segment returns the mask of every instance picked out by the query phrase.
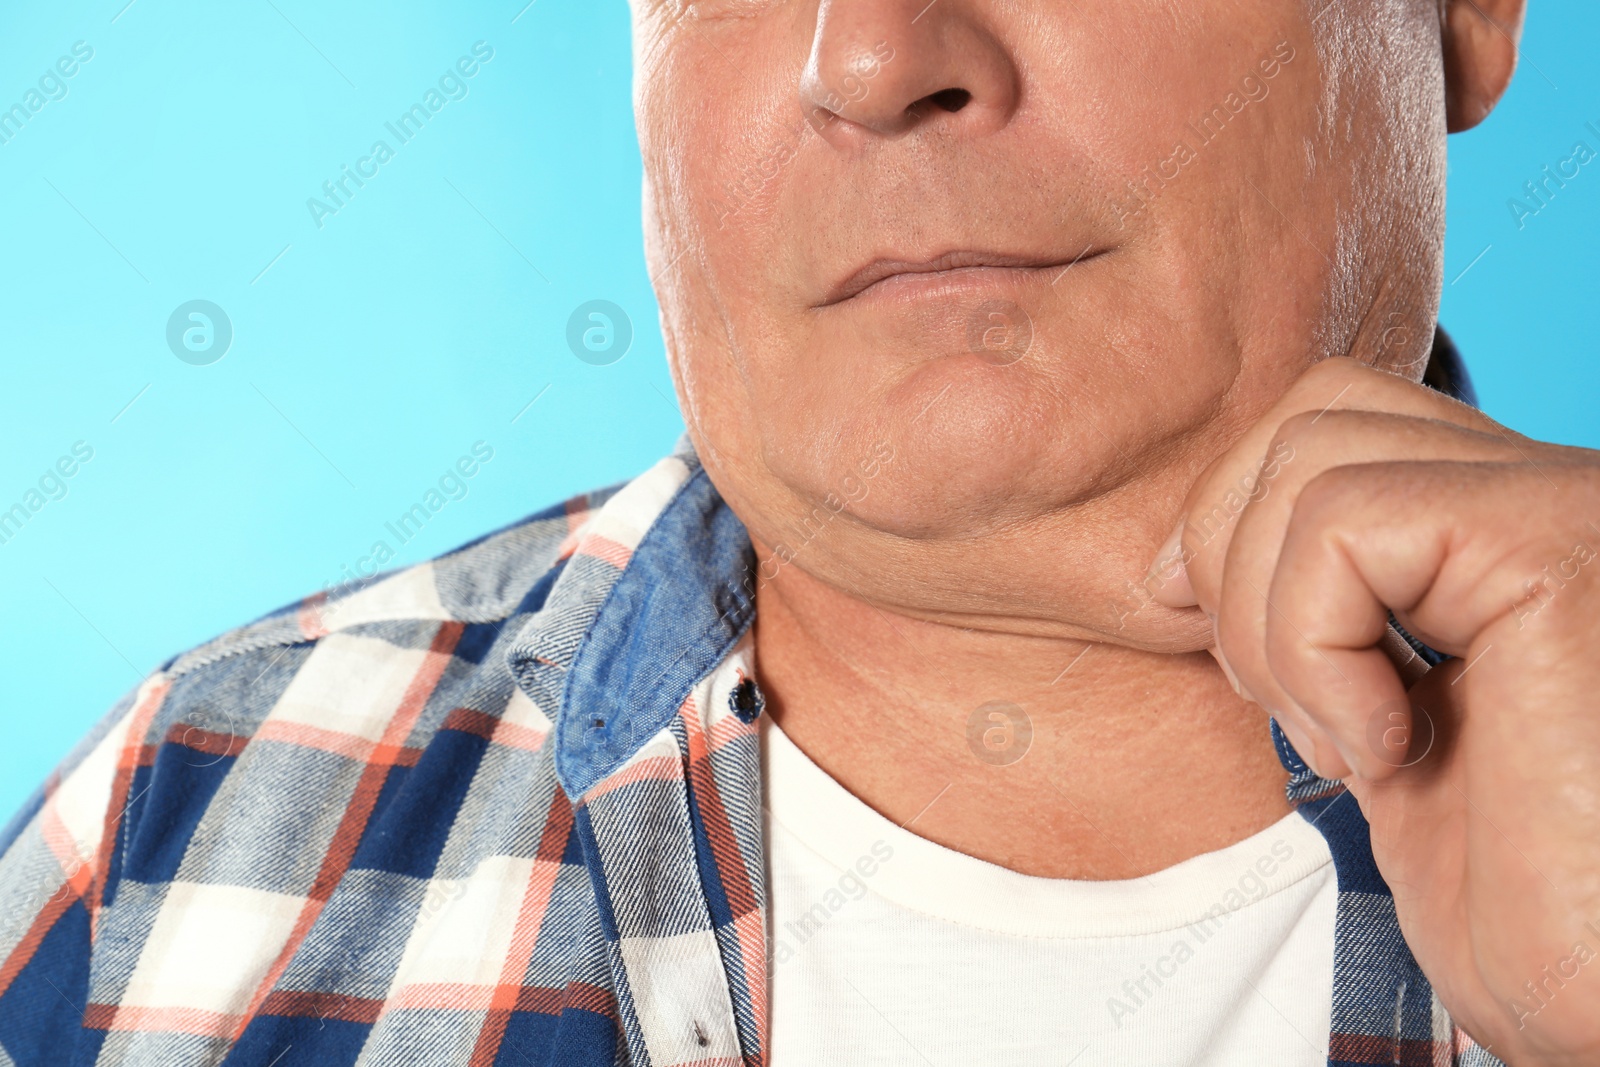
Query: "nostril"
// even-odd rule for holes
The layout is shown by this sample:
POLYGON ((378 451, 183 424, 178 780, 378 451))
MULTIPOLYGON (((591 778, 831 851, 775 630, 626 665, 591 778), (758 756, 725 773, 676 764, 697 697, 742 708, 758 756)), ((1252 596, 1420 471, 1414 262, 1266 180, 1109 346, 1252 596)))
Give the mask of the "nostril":
POLYGON ((970 102, 972 95, 968 90, 957 88, 950 88, 929 95, 925 99, 946 112, 959 112, 970 102))

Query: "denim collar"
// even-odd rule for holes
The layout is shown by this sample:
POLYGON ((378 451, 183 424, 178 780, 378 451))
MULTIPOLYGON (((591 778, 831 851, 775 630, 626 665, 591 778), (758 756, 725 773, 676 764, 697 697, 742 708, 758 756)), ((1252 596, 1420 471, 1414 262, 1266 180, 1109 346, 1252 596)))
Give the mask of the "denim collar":
POLYGON ((507 655, 519 687, 553 720, 556 770, 564 790, 576 801, 629 758, 676 715, 692 688, 721 662, 753 621, 753 551, 746 529, 717 492, 684 435, 672 456, 620 491, 601 511, 616 509, 649 525, 622 560, 613 537, 583 538, 507 655))

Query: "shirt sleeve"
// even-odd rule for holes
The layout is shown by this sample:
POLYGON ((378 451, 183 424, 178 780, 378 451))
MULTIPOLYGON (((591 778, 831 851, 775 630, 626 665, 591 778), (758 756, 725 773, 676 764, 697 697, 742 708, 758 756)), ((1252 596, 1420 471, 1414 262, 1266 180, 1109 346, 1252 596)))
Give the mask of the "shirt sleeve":
POLYGON ((126 694, 88 734, 0 832, 0 1051, 0 1063, 31 1067, 88 1062, 80 1056, 88 1005, 94 924, 120 826, 140 745, 128 743, 135 724, 165 686, 154 676, 126 694))

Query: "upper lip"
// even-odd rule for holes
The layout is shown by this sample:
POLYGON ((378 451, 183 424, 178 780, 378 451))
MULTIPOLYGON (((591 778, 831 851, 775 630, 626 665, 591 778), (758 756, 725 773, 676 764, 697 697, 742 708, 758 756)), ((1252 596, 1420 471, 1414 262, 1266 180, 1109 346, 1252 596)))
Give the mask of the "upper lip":
POLYGON ((1082 261, 1097 253, 1091 245, 1076 257, 1025 255, 966 250, 951 251, 931 259, 917 260, 877 258, 867 263, 833 287, 819 306, 827 306, 848 300, 880 282, 893 277, 909 274, 938 273, 981 267, 1022 269, 1062 266, 1082 261))

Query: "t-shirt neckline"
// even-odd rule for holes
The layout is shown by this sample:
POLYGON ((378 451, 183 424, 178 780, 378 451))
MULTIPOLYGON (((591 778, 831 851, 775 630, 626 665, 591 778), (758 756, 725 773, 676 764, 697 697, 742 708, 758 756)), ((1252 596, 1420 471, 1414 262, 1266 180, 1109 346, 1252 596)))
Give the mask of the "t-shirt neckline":
POLYGON ((936 844, 896 825, 859 800, 807 757, 768 715, 760 719, 765 806, 775 827, 842 872, 858 867, 868 858, 871 891, 900 906, 954 923, 1021 936, 1063 938, 1117 937, 1153 933, 1222 919, 1284 890, 1330 865, 1332 856, 1321 833, 1296 811, 1235 844, 1191 858, 1140 878, 1110 881, 1055 879, 1026 875, 936 844))

